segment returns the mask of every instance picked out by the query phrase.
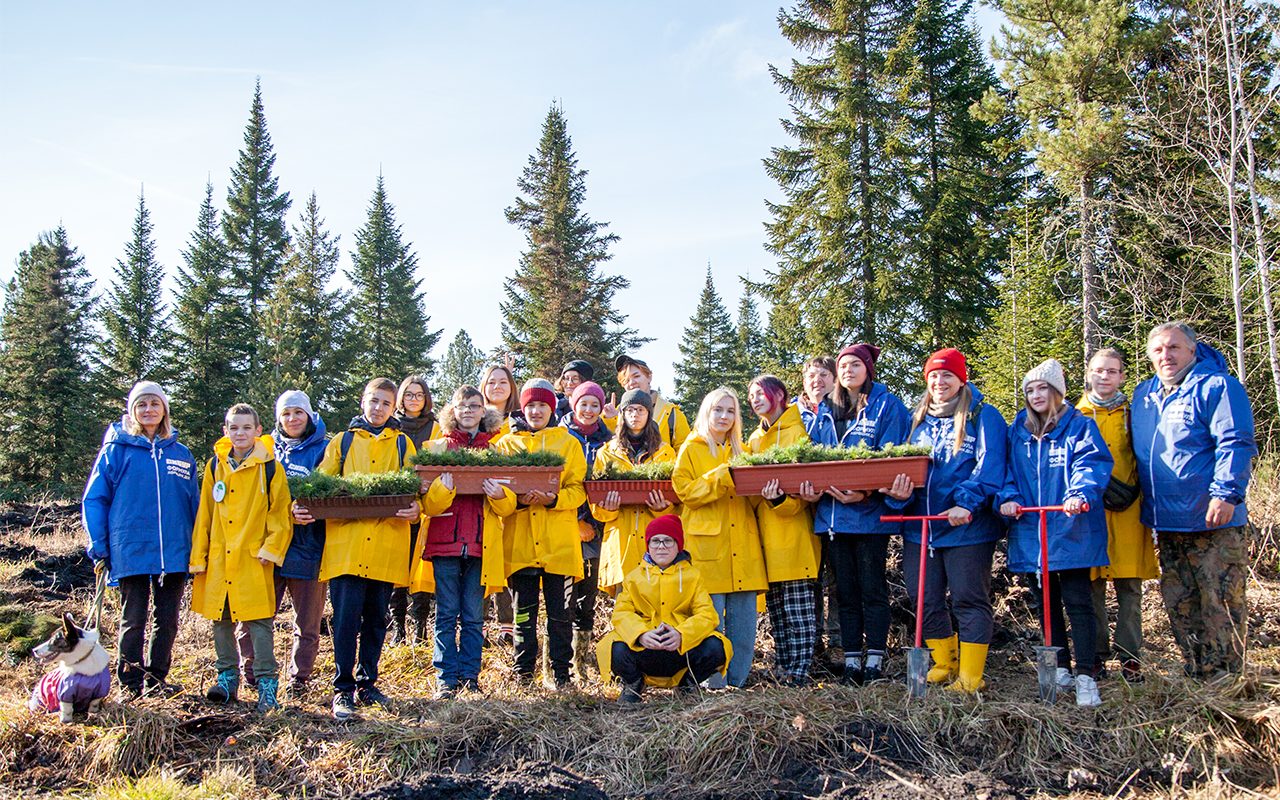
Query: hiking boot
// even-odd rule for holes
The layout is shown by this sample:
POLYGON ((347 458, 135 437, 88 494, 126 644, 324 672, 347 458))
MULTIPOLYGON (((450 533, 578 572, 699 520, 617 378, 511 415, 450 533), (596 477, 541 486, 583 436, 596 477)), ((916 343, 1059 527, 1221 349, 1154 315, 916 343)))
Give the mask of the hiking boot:
POLYGON ((623 706, 634 706, 643 702, 642 694, 643 690, 643 681, 635 683, 623 683, 621 692, 618 698, 617 703, 623 706))
POLYGON ((138 686, 128 685, 121 685, 116 692, 115 699, 117 703, 124 704, 129 704, 142 698, 142 688, 138 686))
POLYGON ((358 688, 356 695, 357 703, 362 706, 371 706, 376 705, 384 707, 388 706, 391 699, 374 686, 371 685, 358 688))
POLYGON ((440 684, 437 689, 434 695, 434 699, 438 701, 446 701, 455 699, 458 691, 458 687, 446 684, 440 684))
POLYGON ((1141 672, 1141 667, 1140 662, 1135 659, 1127 659, 1122 664, 1121 676, 1126 682, 1131 684, 1144 682, 1144 678, 1141 672))
POLYGON ((459 691, 477 694, 483 693, 477 678, 468 678, 462 680, 459 684, 459 691))
POLYGON ((867 685, 884 681, 882 669, 880 666, 866 666, 863 671, 863 684, 867 685))
POLYGON ((281 708, 277 698, 278 688, 278 679, 274 677, 265 677, 258 679, 258 698, 255 710, 259 713, 265 713, 281 708))
POLYGON ((239 674, 237 669, 234 668, 220 671, 215 682, 206 692, 206 697, 209 701, 217 703, 229 703, 236 700, 239 686, 239 674))
POLYGON ((168 683, 161 679, 155 678, 148 676, 144 681, 144 685, 141 694, 146 697, 169 698, 175 697, 181 693, 181 687, 168 683))
POLYGON ((1095 679, 1088 675, 1081 674, 1076 676, 1075 680, 1076 698, 1076 705, 1082 707, 1094 707, 1101 704, 1100 694, 1095 679))
POLYGON ((336 692, 333 697, 332 708, 333 717, 340 722, 345 721, 351 717, 355 712, 355 701, 353 692, 336 692))
POLYGON ((304 681, 294 678, 289 682, 284 692, 285 696, 295 701, 300 701, 306 698, 310 690, 308 683, 304 681))

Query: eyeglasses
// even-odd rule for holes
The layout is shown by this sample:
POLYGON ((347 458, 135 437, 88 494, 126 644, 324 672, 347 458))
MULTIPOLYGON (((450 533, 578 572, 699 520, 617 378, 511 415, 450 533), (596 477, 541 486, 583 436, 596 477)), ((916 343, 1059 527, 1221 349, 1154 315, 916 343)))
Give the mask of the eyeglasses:
POLYGON ((413 400, 421 400, 425 399, 425 394, 421 392, 407 392, 403 395, 404 399, 413 400))
POLYGON ((668 537, 654 537, 649 540, 649 545, 663 548, 668 547, 673 547, 676 545, 676 541, 672 538, 668 537))

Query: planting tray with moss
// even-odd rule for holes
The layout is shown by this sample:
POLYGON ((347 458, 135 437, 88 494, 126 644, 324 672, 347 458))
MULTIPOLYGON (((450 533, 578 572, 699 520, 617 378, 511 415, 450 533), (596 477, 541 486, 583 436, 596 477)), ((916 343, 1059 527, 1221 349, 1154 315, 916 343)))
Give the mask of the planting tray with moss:
POLYGON ((802 482, 810 481, 817 492, 832 487, 846 491, 872 491, 890 487, 898 474, 906 474, 917 486, 925 482, 930 461, 929 448, 916 445, 894 445, 880 451, 864 447, 838 448, 801 442, 785 447, 775 447, 758 454, 745 454, 734 459, 730 467, 736 493, 740 495, 759 495, 769 481, 779 479, 782 491, 792 494, 798 493, 802 482))
POLYGON ((675 502, 676 498, 672 485, 671 476, 674 466, 673 462, 649 462, 623 470, 611 463, 602 474, 594 478, 587 480, 584 484, 589 501, 593 503, 602 503, 609 492, 614 491, 619 492, 621 505, 633 505, 646 503, 651 491, 657 490, 663 492, 668 500, 675 502))
POLYGON ((294 501, 300 506, 306 508, 315 519, 348 519, 393 517, 401 510, 417 502, 419 487, 419 478, 410 470, 373 474, 355 474, 343 478, 315 472, 305 476, 290 476, 289 486, 294 501))
POLYGON ((557 453, 542 451, 505 454, 490 450, 457 449, 435 452, 431 449, 425 449, 412 456, 414 468, 421 481, 421 489, 425 492, 434 479, 447 472, 452 475, 456 494, 483 495, 483 481, 492 477, 518 495, 533 491, 559 492, 564 457, 557 453))

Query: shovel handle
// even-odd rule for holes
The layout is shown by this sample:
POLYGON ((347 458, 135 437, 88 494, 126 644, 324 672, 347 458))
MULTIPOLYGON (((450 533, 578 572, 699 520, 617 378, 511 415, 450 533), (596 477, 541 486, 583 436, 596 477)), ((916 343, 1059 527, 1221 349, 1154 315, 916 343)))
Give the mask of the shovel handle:
POLYGON ((892 515, 880 516, 880 521, 885 522, 931 521, 939 521, 948 519, 947 515, 928 515, 914 516, 892 515))
MULTIPOLYGON (((1053 647, 1050 620, 1050 583, 1048 557, 1047 516, 1051 512, 1065 512, 1065 506, 1061 505, 1051 506, 1018 506, 1018 513, 1038 513, 1040 517, 1039 529, 1041 554, 1041 568, 1043 627, 1045 647, 1053 647)), ((1081 508, 1082 513, 1089 511, 1089 506, 1086 502, 1081 508)))
MULTIPOLYGON (((1065 512, 1065 506, 1061 505, 1056 505, 1052 506, 1019 506, 1016 513, 1030 513, 1053 512, 1065 512)), ((1081 507, 1081 512, 1087 512, 1091 509, 1088 503, 1084 503, 1081 507)))

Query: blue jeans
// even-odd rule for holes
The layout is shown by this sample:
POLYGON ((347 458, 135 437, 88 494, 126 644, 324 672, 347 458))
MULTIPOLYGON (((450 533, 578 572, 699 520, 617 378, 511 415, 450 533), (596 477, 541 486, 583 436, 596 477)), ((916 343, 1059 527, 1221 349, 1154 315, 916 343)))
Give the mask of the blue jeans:
POLYGON ((481 584, 481 559, 474 557, 442 557, 431 558, 436 586, 436 609, 433 663, 439 680, 445 687, 456 688, 460 682, 477 680, 480 671, 483 640, 483 588, 481 584))
POLYGON ((712 594, 711 598, 720 620, 719 630, 727 637, 734 649, 727 671, 726 678, 728 684, 738 687, 745 685, 753 661, 757 622, 757 591, 741 591, 721 594, 712 594))
POLYGON ((391 583, 350 575, 340 575, 329 580, 330 601, 334 610, 331 627, 336 671, 334 685, 335 692, 352 692, 358 687, 371 687, 376 683, 381 652, 387 633, 387 609, 393 587, 391 583))

